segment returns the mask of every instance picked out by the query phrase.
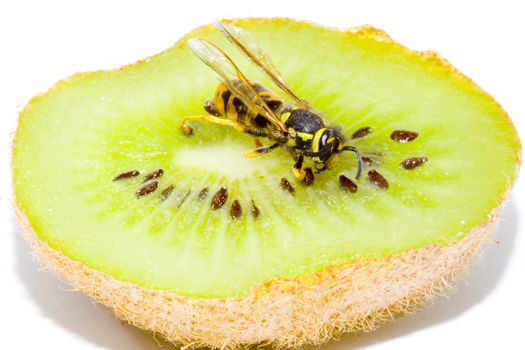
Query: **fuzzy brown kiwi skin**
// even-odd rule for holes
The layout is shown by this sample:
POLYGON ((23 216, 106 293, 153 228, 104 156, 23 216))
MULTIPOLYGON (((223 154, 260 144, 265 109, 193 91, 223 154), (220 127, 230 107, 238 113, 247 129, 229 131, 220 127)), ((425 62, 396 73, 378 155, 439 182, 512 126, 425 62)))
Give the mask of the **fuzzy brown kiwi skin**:
POLYGON ((435 297, 449 293, 453 282, 463 273, 486 244, 492 241, 504 199, 501 204, 491 212, 486 223, 473 229, 460 241, 444 246, 435 244, 376 259, 366 258, 327 267, 311 275, 287 279, 275 278, 253 286, 247 295, 239 298, 213 299, 200 299, 181 296, 167 291, 147 289, 132 283, 117 280, 107 274, 97 271, 69 258, 38 238, 24 213, 17 209, 17 216, 23 228, 24 236, 42 264, 72 286, 74 290, 81 291, 106 306, 119 318, 128 323, 155 334, 163 336, 166 340, 184 348, 235 349, 245 345, 266 344, 279 348, 298 348, 307 344, 321 344, 344 333, 368 332, 388 321, 392 321, 427 304, 435 297))
MULTIPOLYGON (((237 298, 215 299, 190 298, 165 291, 148 289, 128 282, 119 281, 104 273, 97 271, 69 258, 40 239, 31 226, 26 214, 14 205, 25 236, 35 254, 45 266, 73 287, 108 307, 121 319, 142 329, 164 337, 172 343, 188 348, 204 347, 230 349, 252 344, 270 344, 278 348, 287 347, 296 348, 306 344, 320 344, 345 332, 361 332, 375 329, 381 324, 413 311, 432 300, 436 296, 450 292, 451 283, 461 275, 492 238, 506 194, 500 198, 500 204, 492 211, 483 225, 473 228, 462 240, 445 245, 435 244, 376 259, 364 258, 326 267, 311 275, 288 279, 275 278, 253 286, 245 296, 237 298)), ((435 52, 422 52, 420 57, 458 77, 469 80, 435 52)), ((398 45, 383 32, 365 25, 347 32, 398 45)), ((93 73, 80 73, 58 83, 45 93, 34 97, 25 108, 29 108, 41 98, 73 81, 84 78, 93 73)), ((210 25, 196 30, 205 32, 213 30, 210 25)), ((520 150, 516 155, 517 170, 521 161, 520 150)), ((509 125, 513 128, 510 117, 501 109, 509 125)), ((188 36, 179 40, 176 46, 183 46, 188 36)), ((290 19, 273 19, 270 21, 287 23, 290 19)), ((16 133, 12 149, 16 153, 16 133)), ((23 122, 24 110, 20 115, 19 123, 23 122)), ((253 22, 269 20, 265 19, 249 19, 253 22)), ((519 148, 519 140, 515 132, 515 141, 519 148)), ((486 98, 497 104, 487 93, 486 98)), ((124 70, 133 65, 120 68, 124 70)))

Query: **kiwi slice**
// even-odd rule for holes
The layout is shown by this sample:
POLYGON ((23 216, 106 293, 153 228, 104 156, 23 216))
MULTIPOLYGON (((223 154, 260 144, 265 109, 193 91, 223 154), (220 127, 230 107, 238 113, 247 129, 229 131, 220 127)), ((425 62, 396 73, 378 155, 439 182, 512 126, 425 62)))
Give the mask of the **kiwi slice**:
POLYGON ((461 272, 492 234, 502 204, 517 175, 521 145, 509 117, 493 99, 434 52, 414 52, 394 42, 384 32, 368 27, 341 31, 285 19, 247 19, 233 22, 251 33, 268 52, 295 92, 324 114, 331 123, 341 126, 348 143, 362 151, 365 166, 362 178, 355 180, 356 163, 352 153, 341 158, 334 168, 319 174, 308 171, 304 181, 296 181, 291 170, 293 158, 281 148, 260 158, 246 159, 243 153, 254 148, 253 138, 228 127, 192 121, 193 135, 187 137, 181 130, 182 117, 203 113, 203 103, 212 97, 218 81, 213 73, 184 46, 188 38, 203 38, 225 49, 249 78, 277 91, 274 85, 235 50, 212 26, 199 27, 163 53, 117 70, 82 73, 61 81, 45 93, 34 97, 22 111, 13 146, 14 189, 17 208, 33 248, 52 269, 79 289, 111 308, 121 319, 182 345, 230 348, 243 344, 270 343, 285 346, 319 343, 340 332, 368 330, 429 300, 461 272))

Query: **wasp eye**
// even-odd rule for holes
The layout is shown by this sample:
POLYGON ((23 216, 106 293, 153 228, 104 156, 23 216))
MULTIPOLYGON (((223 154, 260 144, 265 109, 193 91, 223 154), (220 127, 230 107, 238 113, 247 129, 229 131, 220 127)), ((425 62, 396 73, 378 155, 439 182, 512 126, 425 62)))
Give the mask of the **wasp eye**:
POLYGON ((326 145, 328 140, 328 136, 326 132, 324 132, 321 137, 320 140, 320 148, 321 148, 326 145))

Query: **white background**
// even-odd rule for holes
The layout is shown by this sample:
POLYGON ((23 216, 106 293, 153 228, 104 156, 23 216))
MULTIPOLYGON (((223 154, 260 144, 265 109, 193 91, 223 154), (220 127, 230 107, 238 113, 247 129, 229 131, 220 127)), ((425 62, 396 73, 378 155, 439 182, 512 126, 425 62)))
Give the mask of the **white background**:
MULTIPOLYGON (((374 1, 338 2, 325 0, 292 2, 263 0, 259 1, 151 1, 147 2, 119 1, 1 1, 0 6, 0 207, 0 269, 2 286, 0 290, 0 349, 72 349, 151 350, 160 348, 152 337, 109 316, 103 307, 93 305, 89 299, 78 293, 67 291, 68 287, 48 273, 40 270, 17 231, 11 205, 11 192, 9 174, 9 144, 18 111, 34 94, 45 90, 58 80, 79 71, 114 68, 162 51, 191 29, 217 18, 256 16, 287 16, 342 28, 367 24, 386 30, 393 38, 413 49, 438 51, 498 100, 511 115, 523 139, 525 135, 525 68, 525 12, 518 1, 420 1, 374 1)), ((327 350, 364 348, 375 349, 525 349, 524 323, 525 301, 525 240, 523 236, 525 199, 523 176, 514 189, 511 201, 504 209, 500 232, 482 261, 458 287, 458 291, 448 299, 438 299, 433 307, 370 334, 346 337, 322 347, 327 350)))

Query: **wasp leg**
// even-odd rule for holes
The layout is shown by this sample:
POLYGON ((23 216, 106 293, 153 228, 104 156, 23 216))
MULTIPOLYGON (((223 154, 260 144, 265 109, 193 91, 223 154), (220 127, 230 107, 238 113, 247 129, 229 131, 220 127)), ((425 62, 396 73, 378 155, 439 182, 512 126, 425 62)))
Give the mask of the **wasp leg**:
POLYGON ((193 131, 190 125, 186 124, 188 120, 197 119, 201 119, 221 125, 230 126, 242 132, 246 131, 243 126, 229 119, 220 118, 215 116, 209 115, 197 115, 193 116, 188 116, 184 117, 182 124, 182 128, 185 135, 191 135, 193 131))
POLYGON ((264 147, 264 146, 255 136, 254 139, 255 147, 258 149, 264 147))
POLYGON ((316 166, 316 174, 319 174, 323 172, 328 169, 328 166, 325 164, 323 162, 321 167, 316 166))
POLYGON ((297 159, 292 168, 294 174, 299 181, 302 181, 306 174, 305 170, 303 168, 304 155, 300 155, 297 159))
POLYGON ((256 149, 252 151, 249 151, 244 154, 246 158, 251 158, 259 156, 270 152, 275 149, 279 146, 279 143, 274 143, 273 145, 269 146, 261 147, 256 149))

